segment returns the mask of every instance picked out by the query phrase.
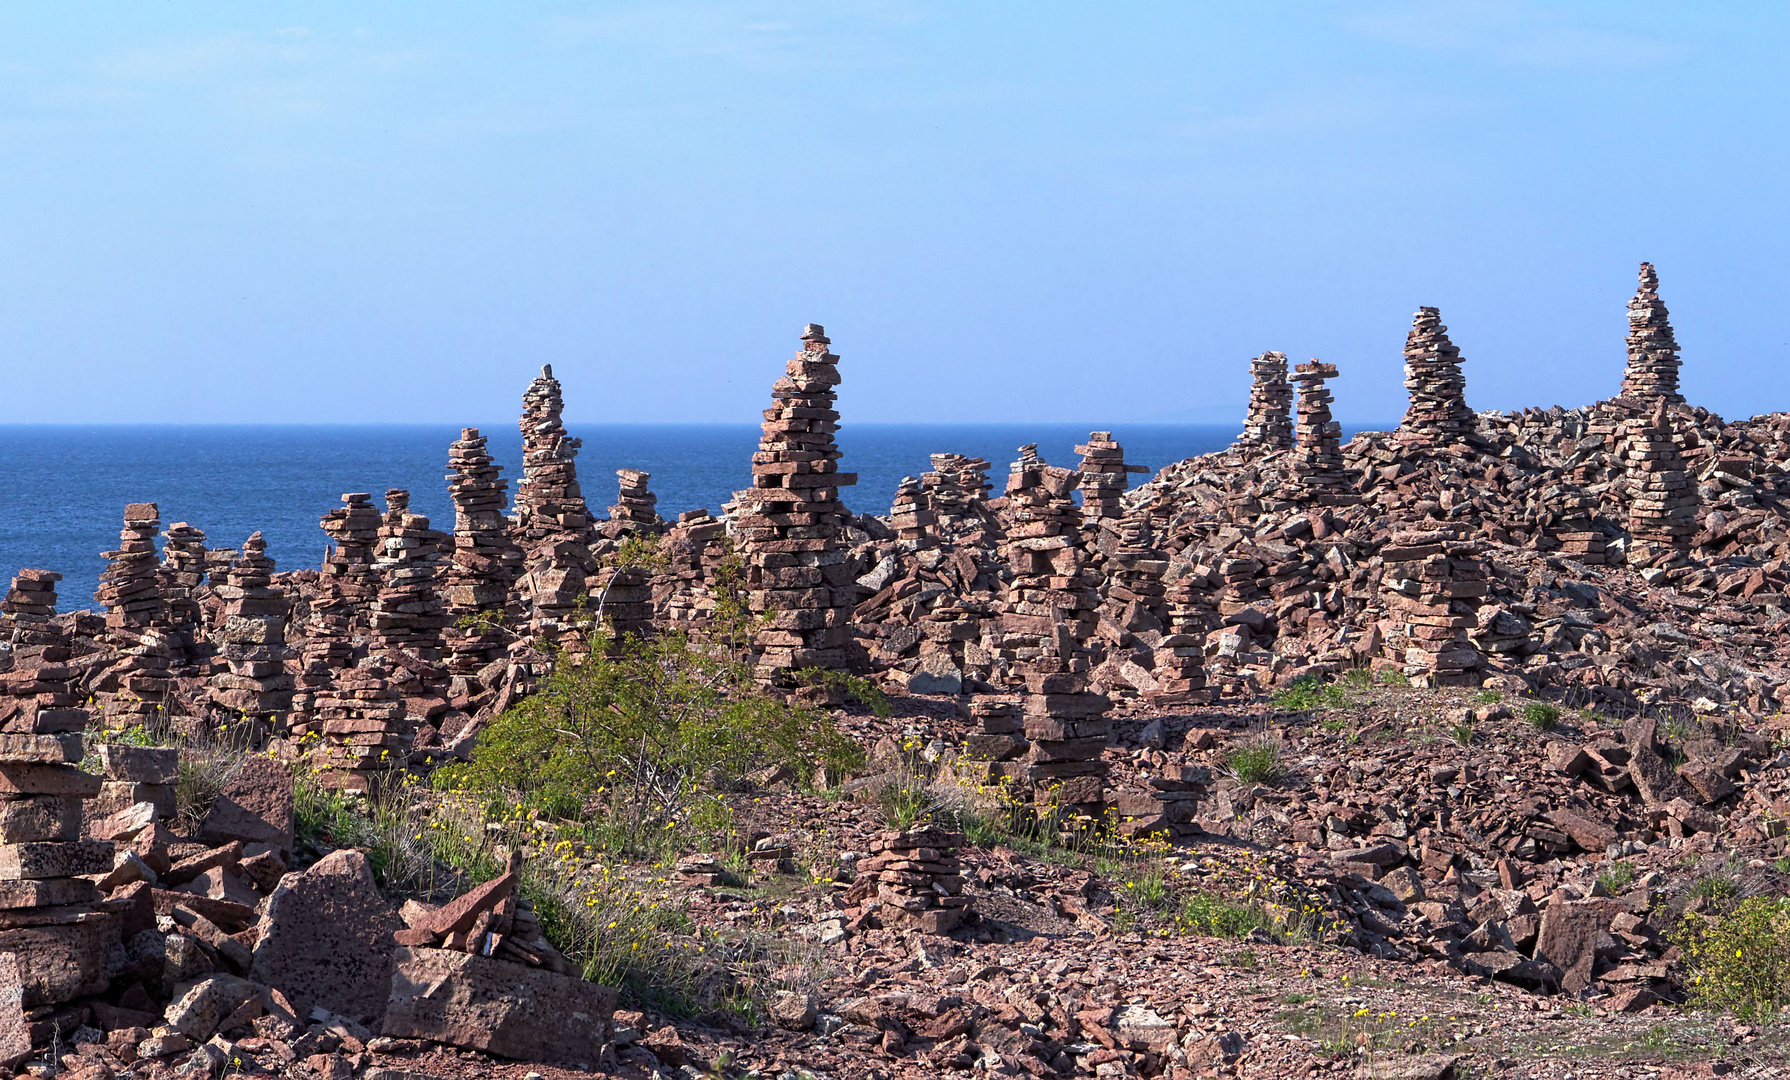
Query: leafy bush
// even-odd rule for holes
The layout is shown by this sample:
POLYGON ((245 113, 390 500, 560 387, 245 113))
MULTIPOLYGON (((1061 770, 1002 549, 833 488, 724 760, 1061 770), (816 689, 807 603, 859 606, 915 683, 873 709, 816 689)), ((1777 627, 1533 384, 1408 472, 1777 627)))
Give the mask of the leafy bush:
POLYGON ((1709 1007, 1729 1009, 1746 1018, 1777 1012, 1790 997, 1790 899, 1755 896, 1742 901, 1725 915, 1713 918, 1688 914, 1675 937, 1683 952, 1695 1002, 1709 1007))
POLYGON ((1471 746, 1474 738, 1474 729, 1471 723, 1463 721, 1449 725, 1447 730, 1450 737, 1458 744, 1462 746, 1471 746))
POLYGON ((1559 708, 1551 704, 1540 702, 1531 702, 1524 707, 1524 720, 1537 730, 1546 732, 1554 730, 1557 726, 1561 713, 1559 708))
POLYGON ((1618 896, 1630 890, 1637 879, 1637 872, 1633 864, 1627 861, 1620 861, 1611 864, 1607 869, 1597 875, 1596 881, 1612 896, 1618 896))
POLYGON ((1272 919, 1258 907, 1236 903, 1210 892, 1196 891, 1187 895, 1182 904, 1178 919, 1190 933, 1240 940, 1257 928, 1270 928, 1272 919))
POLYGON ((1243 784, 1274 784, 1284 777, 1287 770, 1281 759, 1280 741, 1265 733, 1228 752, 1225 757, 1226 767, 1233 777, 1243 784))
POLYGON ((1289 686, 1272 697, 1272 706, 1281 711, 1295 712, 1347 706, 1351 701, 1347 686, 1343 683, 1325 684, 1318 675, 1306 675, 1298 678, 1289 686))
POLYGON ((497 806, 534 810, 555 819, 600 822, 616 849, 657 853, 667 832, 682 827, 688 839, 725 833, 728 813, 721 793, 739 789, 747 775, 762 768, 786 768, 799 777, 813 777, 818 769, 842 770, 857 764, 860 755, 820 708, 782 701, 753 683, 750 656, 743 650, 698 646, 676 631, 645 639, 629 635, 614 638, 593 629, 588 654, 562 657, 534 694, 492 720, 470 761, 437 772, 436 787, 469 791, 497 806))

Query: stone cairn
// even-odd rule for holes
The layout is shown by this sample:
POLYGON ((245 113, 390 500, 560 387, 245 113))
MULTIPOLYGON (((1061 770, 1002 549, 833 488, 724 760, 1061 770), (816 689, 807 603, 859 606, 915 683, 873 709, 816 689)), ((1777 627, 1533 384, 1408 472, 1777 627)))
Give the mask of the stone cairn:
POLYGON ((942 531, 952 533, 973 523, 980 524, 981 520, 978 510, 986 504, 991 485, 986 477, 990 465, 986 460, 953 453, 936 453, 929 456, 932 469, 921 475, 921 487, 942 531))
POLYGON ((160 582, 161 593, 167 606, 170 628, 189 650, 195 645, 205 619, 201 600, 205 594, 207 571, 206 535, 203 531, 185 522, 175 522, 164 531, 160 582))
POLYGON ((1017 763, 1023 759, 1030 746, 1024 736, 1024 719, 1021 698, 1009 695, 978 695, 972 699, 970 706, 971 715, 977 722, 979 731, 968 736, 966 746, 967 755, 980 763, 986 763, 986 779, 992 783, 1009 783, 1021 779, 1021 767, 1017 763))
POLYGON ((915 551, 936 546, 937 540, 932 529, 937 519, 927 503, 927 498, 919 478, 907 475, 899 481, 890 512, 890 526, 895 530, 898 545, 904 550, 915 551))
MULTIPOLYGON (((494 462, 487 450, 487 441, 476 428, 466 428, 450 448, 448 482, 455 509, 454 551, 447 579, 448 610, 451 623, 469 615, 496 619, 509 615, 510 584, 518 576, 523 554, 510 542, 503 513, 506 485, 499 475, 502 467, 494 462)), ((476 625, 468 627, 453 626, 447 633, 448 669, 458 684, 473 677, 507 650, 507 637, 493 626, 476 625)), ((457 691, 470 692, 470 686, 458 685, 457 691)))
POLYGON ((654 581, 654 608, 662 625, 686 631, 698 631, 712 619, 715 604, 707 583, 713 581, 722 557, 726 530, 725 522, 713 517, 705 507, 682 513, 661 541, 660 550, 665 555, 665 565, 654 581))
POLYGON ((57 643, 62 639, 52 624, 57 605, 56 583, 62 579, 61 573, 39 569, 23 569, 11 580, 11 587, 0 605, 0 639, 16 645, 43 645, 57 643))
POLYGON ((1674 435, 1666 397, 1656 397, 1651 417, 1626 421, 1619 431, 1618 455, 1626 478, 1630 542, 1626 560, 1633 566, 1646 567, 1681 565, 1685 560, 1697 529, 1698 494, 1674 435))
POLYGON ((1476 430, 1477 420, 1465 402, 1465 380, 1460 368, 1460 351, 1450 340, 1435 307, 1421 307, 1416 314, 1404 350, 1407 389, 1411 401, 1398 433, 1400 440, 1412 445, 1445 446, 1459 443, 1476 430))
POLYGON ((401 652, 429 666, 439 662, 442 655, 442 635, 448 621, 441 601, 439 575, 442 562, 440 551, 446 537, 430 527, 430 518, 409 511, 409 491, 391 488, 385 494, 387 509, 378 531, 375 552, 377 570, 381 571, 381 584, 369 618, 370 628, 369 653, 385 658, 401 652))
POLYGON ((1482 656, 1468 634, 1478 625, 1476 613, 1489 589, 1481 542, 1459 540, 1453 528, 1421 532, 1397 531, 1379 553, 1384 562, 1379 598, 1388 616, 1383 628, 1386 653, 1417 686, 1477 686, 1482 656))
POLYGON ((617 531, 628 534, 656 532, 664 525, 656 509, 657 496, 647 488, 651 474, 638 470, 626 468, 615 470, 620 482, 617 503, 608 508, 609 518, 617 531))
POLYGON ((1660 298, 1658 278, 1652 263, 1640 264, 1639 284, 1636 294, 1628 303, 1629 332, 1626 339, 1628 357, 1622 384, 1621 396, 1635 402, 1642 408, 1650 409, 1658 400, 1675 405, 1685 402, 1679 388, 1680 361, 1678 344, 1669 321, 1668 310, 1660 298))
POLYGON ((1037 457, 1035 444, 1026 445, 1009 473, 1004 520, 1008 559, 1015 576, 1004 599, 1000 622, 1003 651, 1022 672, 1026 688, 1024 733, 1029 741, 1025 774, 1035 802, 1052 804, 1065 814, 1099 820, 1104 816, 1106 768, 1101 756, 1110 727, 1108 698, 1088 690, 1090 659, 1086 643, 1095 633, 1099 603, 1097 574, 1087 570, 1078 509, 1070 497, 1080 477, 1072 470, 1047 466, 1037 457))
MULTIPOLYGON (((562 421, 563 401, 560 383, 553 376, 551 366, 546 364, 524 394, 520 426, 523 440, 523 474, 516 488, 515 513, 518 542, 531 550, 534 544, 549 537, 565 535, 588 538, 594 523, 577 479, 575 459, 582 440, 567 437, 562 421)), ((497 486, 497 511, 501 513, 501 485, 497 486)), ((463 433, 463 440, 477 438, 476 430, 468 429, 472 434, 463 433)))
POLYGON ((405 762, 405 704, 398 689, 387 679, 387 669, 372 660, 338 674, 330 686, 318 692, 312 706, 324 741, 313 754, 312 764, 325 788, 372 793, 380 780, 405 762))
MULTIPOLYGON (((342 506, 328 511, 320 520, 320 526, 332 542, 323 562, 318 588, 310 602, 294 712, 307 716, 312 710, 313 692, 330 685, 337 672, 354 666, 356 650, 355 636, 364 612, 377 595, 379 581, 375 563, 381 517, 371 503, 371 493, 348 493, 341 495, 342 506)), ((308 729, 302 722, 295 725, 292 734, 302 736, 308 729)))
POLYGON ((1340 448, 1340 425, 1332 419, 1330 407, 1332 398, 1324 383, 1338 374, 1337 366, 1315 360, 1297 366, 1293 379, 1298 385, 1298 419, 1293 470, 1295 481, 1311 502, 1321 505, 1347 502, 1350 495, 1340 448))
POLYGON ((140 747, 114 743, 97 746, 103 778, 98 798, 86 806, 88 818, 113 814, 142 803, 152 804, 157 818, 172 819, 177 811, 176 790, 179 773, 179 749, 171 747, 140 747))
POLYGON ((1074 447, 1074 452, 1082 456, 1078 468, 1082 497, 1082 515, 1085 521, 1092 522, 1117 519, 1123 516, 1122 497, 1128 486, 1128 473, 1148 473, 1147 467, 1125 464, 1123 447, 1112 439, 1110 432, 1095 431, 1090 434, 1087 443, 1074 447))
POLYGON ((271 585, 275 562, 265 554, 266 543, 258 531, 247 538, 224 583, 213 590, 225 603, 213 635, 229 671, 212 676, 209 682, 212 702, 245 718, 264 721, 277 726, 281 714, 291 709, 296 681, 285 670, 285 631, 290 602, 283 590, 271 585))
POLYGON ((957 851, 965 841, 962 835, 929 826, 906 831, 881 833, 872 843, 870 857, 859 861, 856 869, 860 879, 874 882, 878 920, 888 929, 911 927, 924 934, 943 935, 959 926, 971 900, 963 894, 964 880, 957 851))
POLYGON ((161 596, 159 566, 155 543, 160 530, 159 511, 155 503, 134 503, 126 506, 119 550, 101 553, 110 564, 102 574, 94 599, 106 608, 106 633, 111 644, 123 654, 123 660, 110 668, 96 690, 109 696, 106 705, 107 725, 118 729, 146 723, 156 718, 170 687, 170 667, 176 657, 175 641, 165 630, 167 610, 161 596))
POLYGON ((1236 447, 1269 450, 1290 449, 1294 444, 1292 413, 1293 405, 1293 390, 1288 378, 1288 360, 1284 352, 1270 351, 1251 359, 1252 386, 1244 430, 1235 443, 1236 447))
POLYGON ((837 362, 821 325, 811 323, 803 330, 801 351, 787 364, 786 375, 773 385, 773 405, 764 411, 760 445, 753 457, 753 487, 737 494, 733 530, 745 556, 748 605, 755 615, 775 611, 769 626, 754 641, 759 676, 768 682, 795 668, 814 667, 839 670, 855 666, 850 620, 857 596, 840 528, 847 511, 839 498, 839 488, 856 483, 855 474, 837 472, 838 452, 833 437, 838 428, 835 387, 840 383, 837 362))

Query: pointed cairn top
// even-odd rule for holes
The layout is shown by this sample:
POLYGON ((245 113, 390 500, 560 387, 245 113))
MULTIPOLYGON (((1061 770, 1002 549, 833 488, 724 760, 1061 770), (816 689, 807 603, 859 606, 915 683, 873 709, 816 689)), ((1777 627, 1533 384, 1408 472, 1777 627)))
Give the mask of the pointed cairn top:
POLYGON ((1288 449, 1294 444, 1292 413, 1294 394, 1288 379, 1288 358, 1283 352, 1270 351, 1251 359, 1252 386, 1244 430, 1235 443, 1239 447, 1253 447, 1269 450, 1288 449))
POLYGON ((1452 343, 1435 307, 1420 307, 1414 318, 1404 351, 1407 388, 1410 396, 1409 408, 1399 430, 1400 438, 1406 442, 1441 446, 1458 443, 1476 427, 1476 419, 1465 401, 1465 380, 1460 370, 1462 360, 1459 349, 1452 343))
POLYGON ((805 325, 800 340, 822 344, 830 344, 830 339, 825 335, 824 326, 810 323, 805 325))
POLYGON ((1684 399, 1679 388, 1680 359, 1679 351, 1666 306, 1660 298, 1658 278, 1652 263, 1640 264, 1639 283, 1636 294, 1628 303, 1629 332, 1626 339, 1628 357, 1621 390, 1621 395, 1645 403, 1657 400, 1675 404, 1682 403, 1684 399))

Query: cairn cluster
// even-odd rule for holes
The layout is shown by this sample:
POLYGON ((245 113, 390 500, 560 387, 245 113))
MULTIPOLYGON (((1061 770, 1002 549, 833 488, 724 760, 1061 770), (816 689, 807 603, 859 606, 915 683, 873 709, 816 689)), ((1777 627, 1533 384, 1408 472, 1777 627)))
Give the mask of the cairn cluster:
POLYGON ((1475 430, 1476 420, 1465 399, 1465 379, 1460 369, 1462 360, 1459 349, 1450 340, 1436 307, 1421 307, 1415 315, 1404 350, 1405 366, 1405 383, 1410 399, 1409 407, 1399 430, 1399 437, 1410 445, 1445 446, 1459 443, 1475 430))
POLYGON ((952 533, 971 524, 981 524, 980 510, 985 508, 991 485, 987 477, 989 461, 953 453, 935 453, 930 455, 931 469, 921 475, 921 486, 942 530, 952 533))
POLYGON ((1289 449, 1295 444, 1292 414, 1294 393, 1288 378, 1288 358, 1283 352, 1269 351, 1252 359, 1250 363, 1252 383, 1244 430, 1235 443, 1236 448, 1253 448, 1267 451, 1289 449))

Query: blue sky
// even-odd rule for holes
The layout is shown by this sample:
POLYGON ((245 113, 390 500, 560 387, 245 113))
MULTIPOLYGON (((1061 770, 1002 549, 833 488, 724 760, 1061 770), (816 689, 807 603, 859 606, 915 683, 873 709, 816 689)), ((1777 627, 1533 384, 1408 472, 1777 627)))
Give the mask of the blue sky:
POLYGON ((1471 405, 1583 404, 1614 392, 1637 262, 1655 261, 1686 358, 1686 394, 1730 417, 1789 407, 1785 131, 1789 8, 1749 3, 728 3, 10 4, 0 17, 0 421, 509 421, 537 365, 554 363, 574 421, 753 421, 805 321, 825 322, 843 362, 847 422, 1240 420, 1249 356, 1269 348, 1338 363, 1337 414, 1352 421, 1396 420, 1404 405, 1399 352, 1414 309, 1437 304, 1465 356, 1471 405))

